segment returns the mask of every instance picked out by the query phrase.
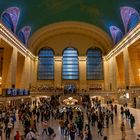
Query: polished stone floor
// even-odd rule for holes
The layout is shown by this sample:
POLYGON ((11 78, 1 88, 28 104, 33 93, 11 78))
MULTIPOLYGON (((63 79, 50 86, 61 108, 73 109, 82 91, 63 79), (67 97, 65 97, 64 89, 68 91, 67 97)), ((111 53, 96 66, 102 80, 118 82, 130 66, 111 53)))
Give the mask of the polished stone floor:
MULTIPOLYGON (((109 128, 104 128, 103 132, 103 136, 104 135, 108 136, 108 139, 111 140, 121 140, 121 135, 120 126, 121 120, 120 111, 120 107, 118 104, 118 114, 114 119, 114 125, 110 124, 109 128)), ((140 110, 138 109, 136 109, 130 108, 130 112, 135 116, 136 123, 134 129, 131 129, 128 121, 125 120, 126 130, 126 140, 137 140, 137 134, 140 134, 140 110)), ((64 136, 66 137, 60 135, 59 125, 57 120, 53 120, 49 122, 50 126, 55 129, 56 134, 56 138, 55 136, 54 140, 69 140, 69 138, 68 136, 64 136)), ((12 130, 11 139, 9 140, 14 140, 13 136, 16 130, 20 130, 20 134, 23 135, 23 131, 22 124, 19 123, 17 119, 17 122, 15 126, 14 130, 12 130)), ((44 134, 43 138, 41 135, 42 129, 41 124, 40 122, 37 126, 38 129, 37 140, 48 140, 48 139, 45 134, 44 134)), ((93 135, 93 140, 103 140, 103 137, 99 136, 98 137, 97 131, 97 127, 91 127, 92 137, 93 135)), ((3 139, 1 140, 5 140, 5 135, 3 131, 3 139)), ((80 140, 77 136, 76 139, 76 140, 80 140)))

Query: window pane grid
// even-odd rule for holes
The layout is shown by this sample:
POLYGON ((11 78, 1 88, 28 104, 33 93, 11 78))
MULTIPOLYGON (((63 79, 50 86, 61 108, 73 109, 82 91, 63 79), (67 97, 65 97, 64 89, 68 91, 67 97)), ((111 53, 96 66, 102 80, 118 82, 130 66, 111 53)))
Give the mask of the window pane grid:
POLYGON ((87 79, 90 80, 102 80, 103 78, 103 65, 102 54, 100 50, 98 49, 89 49, 87 53, 87 79))
POLYGON ((44 48, 40 50, 39 55, 38 71, 38 79, 41 80, 53 80, 54 78, 54 54, 52 50, 50 49, 49 49, 44 48))
POLYGON ((14 28, 13 23, 9 14, 8 13, 4 13, 2 16, 2 18, 1 18, 4 24, 13 32, 14 32, 14 28))
POLYGON ((64 50, 63 57, 62 62, 63 60, 62 74, 62 78, 66 80, 74 80, 79 79, 79 70, 78 55, 77 50, 76 50, 73 48, 68 48, 64 50))

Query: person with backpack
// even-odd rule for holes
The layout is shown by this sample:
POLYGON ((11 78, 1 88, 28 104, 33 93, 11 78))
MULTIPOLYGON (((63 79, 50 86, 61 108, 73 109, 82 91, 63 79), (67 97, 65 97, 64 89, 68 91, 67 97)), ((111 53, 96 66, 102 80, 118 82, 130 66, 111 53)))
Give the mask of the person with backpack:
POLYGON ((49 138, 54 138, 56 135, 56 133, 55 133, 53 128, 49 126, 47 128, 47 134, 49 138))
POLYGON ((130 117, 130 121, 131 129, 133 129, 135 123, 135 119, 133 115, 131 113, 130 117))
POLYGON ((32 131, 32 129, 30 129, 30 130, 27 134, 25 140, 37 140, 36 137, 35 133, 32 131))
POLYGON ((45 132, 47 136, 47 129, 48 123, 49 122, 45 121, 43 122, 42 123, 43 130, 42 133, 42 137, 44 133, 45 132))

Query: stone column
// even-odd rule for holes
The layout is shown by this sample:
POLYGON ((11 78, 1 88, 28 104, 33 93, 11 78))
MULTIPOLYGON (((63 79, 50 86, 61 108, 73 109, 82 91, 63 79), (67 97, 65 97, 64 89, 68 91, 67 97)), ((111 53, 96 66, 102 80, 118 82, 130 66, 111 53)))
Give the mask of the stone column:
POLYGON ((17 73, 18 71, 17 76, 17 83, 18 87, 24 89, 28 89, 31 82, 32 75, 31 72, 32 72, 31 69, 31 62, 30 57, 26 56, 26 57, 21 56, 24 58, 20 58, 19 63, 18 61, 19 66, 17 66, 21 68, 17 68, 17 73))
POLYGON ((4 48, 3 60, 3 64, 2 77, 2 88, 11 88, 11 87, 16 85, 16 78, 17 62, 17 49, 15 48, 4 48))
POLYGON ((125 83, 125 87, 129 87, 129 57, 128 48, 125 48, 123 52, 124 64, 124 77, 125 83))
POLYGON ((17 62, 17 50, 16 48, 12 48, 6 47, 8 48, 4 48, 3 63, 2 78, 2 88, 10 88, 13 86, 11 85, 16 85, 16 78, 17 62))
POLYGON ((25 59, 25 68, 24 73, 25 71, 24 76, 25 79, 23 80, 27 82, 24 83, 24 87, 28 89, 29 88, 30 80, 30 75, 31 77, 30 72, 30 66, 31 62, 30 64, 30 59, 28 55, 25 59))
POLYGON ((87 83, 86 80, 87 82, 86 77, 86 56, 79 56, 79 81, 80 89, 87 89, 87 83))
POLYGON ((19 53, 18 54, 17 67, 16 80, 16 87, 20 89, 21 89, 25 88, 24 83, 25 83, 24 79, 25 75, 23 74, 25 74, 24 70, 25 66, 25 57, 23 56, 19 53))
POLYGON ((16 76, 17 80, 16 84, 18 88, 27 89, 28 89, 31 83, 34 85, 36 81, 37 77, 37 60, 33 60, 28 56, 21 56, 23 55, 19 53, 18 56, 18 63, 17 70, 17 74, 16 76))
POLYGON ((54 83, 55 87, 57 87, 61 88, 62 86, 62 56, 55 56, 54 59, 54 83))
POLYGON ((128 48, 125 48, 123 52, 124 64, 124 79, 126 91, 126 93, 130 94, 129 95, 129 100, 126 101, 129 102, 133 103, 134 102, 133 99, 132 95, 129 90, 130 82, 130 66, 129 55, 128 48))
POLYGON ((37 78, 38 74, 38 58, 35 59, 37 60, 31 60, 32 65, 31 70, 31 84, 34 85, 36 84, 37 80, 38 76, 37 78))
POLYGON ((110 78, 109 82, 110 80, 109 85, 110 88, 109 89, 113 91, 116 91, 117 89, 117 84, 116 86, 117 82, 116 79, 117 81, 116 74, 116 60, 114 56, 111 58, 110 57, 109 64, 109 72, 108 70, 109 74, 109 80, 110 78))
POLYGON ((109 62, 104 59, 103 63, 105 64, 103 64, 104 68, 104 88, 107 92, 108 91, 110 90, 110 86, 109 75, 109 63, 108 65, 109 62))

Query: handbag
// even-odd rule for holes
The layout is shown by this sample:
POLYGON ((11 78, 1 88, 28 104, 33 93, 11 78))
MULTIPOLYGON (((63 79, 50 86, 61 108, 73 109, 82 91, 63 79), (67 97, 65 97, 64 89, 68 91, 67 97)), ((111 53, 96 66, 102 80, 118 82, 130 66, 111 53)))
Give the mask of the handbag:
POLYGON ((53 139, 56 135, 54 132, 52 135, 53 139))
POLYGON ((88 140, 88 136, 86 136, 82 139, 84 140, 88 140))

